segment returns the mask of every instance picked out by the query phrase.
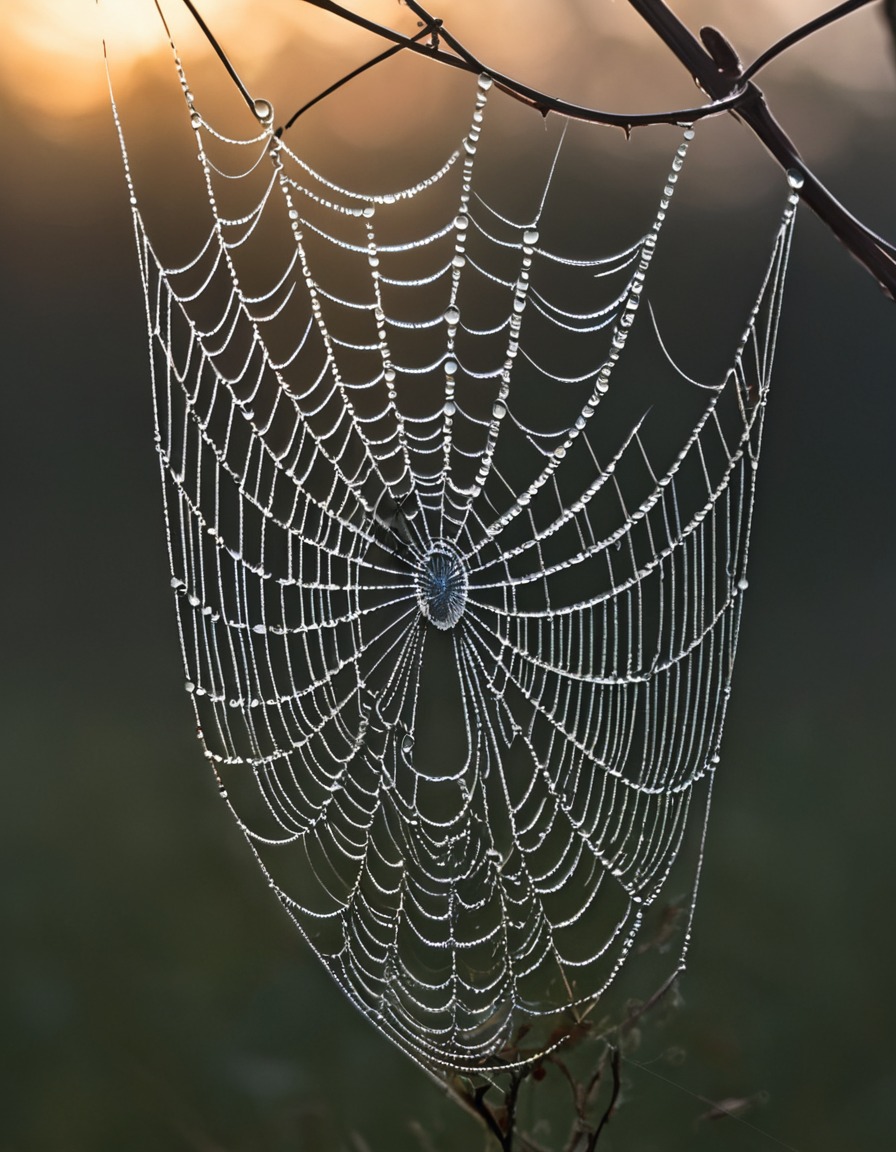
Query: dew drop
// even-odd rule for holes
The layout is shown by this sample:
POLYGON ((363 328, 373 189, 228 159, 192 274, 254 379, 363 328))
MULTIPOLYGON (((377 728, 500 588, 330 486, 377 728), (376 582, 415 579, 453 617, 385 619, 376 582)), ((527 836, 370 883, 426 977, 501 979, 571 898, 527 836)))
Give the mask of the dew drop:
POLYGON ((444 315, 444 319, 448 325, 455 326, 459 323, 460 317, 460 313, 457 307, 452 306, 447 309, 444 315))
POLYGON ((469 218, 465 213, 461 213, 455 218, 454 225, 457 230, 462 231, 467 229, 469 222, 469 218))
POLYGON ((799 169, 792 168, 787 171, 787 180, 790 187, 794 189, 799 189, 803 187, 805 180, 804 174, 799 169))
POLYGON ((489 74, 484 73, 479 75, 478 80, 478 86, 483 91, 487 91, 492 87, 493 81, 492 77, 489 74))
POLYGON ((744 591, 749 587, 749 583, 746 577, 742 577, 737 581, 737 586, 740 591, 744 591))
POLYGON ((506 405, 499 401, 493 405, 493 415, 495 419, 502 419, 506 414, 506 405))
POLYGON ((253 112, 259 121, 266 124, 272 122, 274 113, 273 108, 270 102, 264 99, 256 99, 253 104, 253 112))
POLYGON ((532 228, 525 231, 523 235, 523 243, 527 246, 533 246, 538 243, 539 237, 538 229, 532 228))
POLYGON ((452 359, 447 359, 444 365, 445 375, 452 376, 457 373, 458 366, 456 361, 452 359))

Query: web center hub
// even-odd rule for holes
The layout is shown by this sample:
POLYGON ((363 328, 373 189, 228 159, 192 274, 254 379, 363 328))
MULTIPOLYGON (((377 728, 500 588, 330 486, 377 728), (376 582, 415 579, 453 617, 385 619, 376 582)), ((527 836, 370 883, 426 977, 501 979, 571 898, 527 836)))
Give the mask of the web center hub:
POLYGON ((445 630, 452 628, 462 616, 466 602, 468 587, 468 576, 464 561, 452 546, 443 542, 438 542, 430 547, 424 557, 417 575, 417 595, 421 613, 436 627, 445 630))

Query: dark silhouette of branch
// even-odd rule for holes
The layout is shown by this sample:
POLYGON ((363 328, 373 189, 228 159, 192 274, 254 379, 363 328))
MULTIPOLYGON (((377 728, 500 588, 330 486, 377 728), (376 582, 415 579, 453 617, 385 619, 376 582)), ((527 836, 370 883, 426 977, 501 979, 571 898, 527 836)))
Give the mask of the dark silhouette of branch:
POLYGON ((742 80, 749 80, 774 59, 788 49, 816 32, 876 0, 846 0, 846 1, 784 37, 759 56, 753 64, 742 73, 742 80))
MULTIPOLYGON (((394 46, 354 70, 304 106, 277 133, 282 134, 303 112, 366 70, 403 50, 427 57, 446 66, 472 73, 488 72, 498 88, 546 116, 551 112, 571 118, 618 127, 629 133, 637 127, 655 124, 683 124, 730 111, 749 127, 780 166, 787 171, 798 194, 892 299, 896 299, 896 248, 859 221, 828 190, 806 164, 796 146, 772 114, 764 95, 751 78, 780 53, 814 32, 869 4, 873 0, 848 0, 783 38, 761 55, 747 70, 742 70, 736 53, 717 29, 703 29, 699 41, 662 0, 628 0, 687 69, 711 102, 700 107, 645 114, 614 113, 577 105, 543 93, 489 68, 458 41, 438 18, 434 17, 416 0, 404 0, 405 5, 419 18, 423 31, 409 37, 347 9, 334 0, 300 0, 391 42, 394 46)), ((256 103, 191 0, 183 0, 252 110, 256 103)), ((886 0, 886 14, 893 20, 893 2, 886 0)))
MULTIPOLYGON (((808 168, 796 147, 773 116, 760 89, 751 81, 747 81, 735 113, 750 128, 780 165, 789 172, 797 173, 802 180, 797 189, 800 197, 832 231, 850 252, 876 279, 885 293, 892 299, 896 299, 896 248, 870 230, 842 206, 808 168)), ((724 74, 713 57, 661 0, 629 0, 630 5, 644 18, 691 73, 701 88, 716 100, 730 92, 732 82, 743 85, 744 75, 733 79, 724 74)), ((845 15, 845 7, 853 11, 853 6, 840 5, 840 16, 845 15)))
POLYGON ((620 1052, 618 1048, 612 1049, 611 1066, 613 1077, 613 1082, 611 1098, 605 1111, 588 1144, 587 1152, 593 1152, 604 1128, 611 1118, 617 1103, 621 1086, 620 1065, 620 1052))
MULTIPOLYGON (((277 132, 279 136, 291 127, 302 115, 324 99, 364 72, 402 51, 407 46, 403 44, 394 44, 393 46, 348 73, 304 105, 293 114, 277 132)), ((437 21, 435 25, 426 27, 411 40, 416 42, 428 37, 434 38, 438 35, 438 31, 441 21, 437 21)))
POLYGON ((628 0, 631 5, 651 26, 712 100, 700 108, 636 115, 611 113, 576 105, 542 93, 488 68, 459 42, 441 22, 436 20, 417 0, 403 0, 428 30, 438 25, 440 37, 451 51, 420 43, 348 11, 333 0, 303 0, 416 52, 461 70, 489 73, 499 88, 546 115, 550 112, 622 128, 627 132, 647 124, 691 122, 729 110, 738 116, 756 135, 776 161, 794 177, 793 183, 801 199, 815 212, 860 264, 873 275, 887 296, 896 300, 896 248, 855 218, 817 178, 771 112, 760 89, 749 79, 772 59, 812 33, 867 5, 873 0, 848 0, 787 36, 762 54, 746 72, 740 71, 736 54, 716 29, 704 29, 704 37, 714 49, 711 53, 660 0, 628 0))
POLYGON ((438 25, 440 37, 452 51, 446 51, 436 45, 427 45, 358 14, 331 0, 301 0, 301 2, 331 13, 352 24, 390 41, 414 53, 422 55, 453 68, 476 74, 488 72, 497 86, 511 96, 547 115, 552 112, 573 118, 620 128, 627 132, 637 127, 659 124, 689 123, 737 107, 739 93, 728 93, 723 101, 691 108, 653 113, 616 113, 590 108, 553 97, 490 68, 471 53, 446 29, 443 21, 439 21, 414 0, 401 0, 421 21, 426 29, 438 25))
MULTIPOLYGON (((233 65, 199 12, 191 0, 183 0, 184 4, 196 22, 233 82, 240 92, 250 109, 254 112, 254 101, 233 65)), ((156 7, 171 43, 171 34, 161 6, 160 0, 154 0, 156 7)))

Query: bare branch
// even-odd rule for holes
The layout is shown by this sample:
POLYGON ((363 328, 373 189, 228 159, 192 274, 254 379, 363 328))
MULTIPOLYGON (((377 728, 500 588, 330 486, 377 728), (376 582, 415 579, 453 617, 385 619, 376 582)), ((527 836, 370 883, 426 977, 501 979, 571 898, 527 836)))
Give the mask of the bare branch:
MULTIPOLYGON (((716 29, 704 29, 715 57, 668 8, 662 0, 628 0, 632 7, 642 16, 687 69, 712 101, 700 107, 648 114, 611 113, 567 102, 532 88, 494 70, 475 57, 450 32, 416 0, 403 0, 424 25, 421 32, 409 37, 347 9, 333 0, 300 0, 391 42, 395 46, 350 73, 297 112, 286 126, 293 123, 302 112, 356 76, 404 49, 468 73, 489 73, 498 88, 546 116, 551 112, 571 118, 632 130, 646 125, 689 123, 730 110, 750 128, 781 167, 791 175, 797 193, 872 276, 891 299, 896 299, 896 248, 857 220, 828 190, 805 163, 799 151, 772 114, 760 89, 750 79, 761 67, 799 40, 868 4, 872 0, 848 0, 778 42, 759 57, 746 72, 738 72, 735 53, 716 29)), ((184 1, 249 106, 254 107, 253 99, 191 0, 184 1)))
POLYGON ((620 1062, 620 1049, 613 1047, 610 1064, 613 1077, 613 1083, 611 1097, 607 1107, 588 1144, 588 1152, 593 1152, 604 1128, 611 1118, 618 1100, 621 1085, 620 1062))
MULTIPOLYGON (((354 69, 313 98, 296 111, 276 133, 280 136, 286 131, 307 111, 361 74, 397 54, 405 48, 406 44, 396 44, 354 69)), ((412 38, 415 42, 437 34, 438 24, 434 27, 425 27, 416 36, 412 38)))
POLYGON ((788 49, 809 36, 849 14, 876 1, 874 0, 848 0, 797 29, 783 38, 760 55, 753 64, 742 73, 741 80, 749 80, 775 58, 788 49))
POLYGON ((360 15, 330 0, 300 0, 305 3, 337 16, 354 25, 437 62, 471 74, 488 73, 497 87, 512 97, 546 115, 552 112, 569 118, 620 128, 627 133, 635 128, 661 124, 675 125, 693 122, 737 108, 743 93, 738 91, 728 92, 724 99, 696 107, 651 113, 618 113, 600 110, 562 100, 524 84, 489 67, 474 56, 446 29, 443 21, 439 21, 414 0, 405 0, 408 7, 429 27, 439 25, 440 38, 453 50, 448 51, 419 42, 420 37, 409 37, 360 15))
MULTIPOLYGON (((747 80, 746 88, 735 112, 754 133, 774 158, 786 171, 798 174, 802 183, 795 184, 800 197, 832 231, 850 252, 876 279, 885 293, 896 300, 896 248, 875 234, 844 208, 809 169, 796 147, 773 116, 760 89, 747 80)), ((691 73, 701 88, 714 98, 722 98, 730 92, 732 83, 743 84, 744 76, 732 79, 721 71, 712 56, 661 0, 629 0, 630 4, 651 26, 691 73)), ((845 5, 841 5, 840 16, 845 15, 845 5)))
MULTIPOLYGON (((254 100, 226 54, 191 0, 183 0, 184 4, 197 24, 250 109, 254 111, 254 100)), ((171 34, 161 6, 160 0, 154 0, 156 8, 160 16, 171 43, 171 34)))

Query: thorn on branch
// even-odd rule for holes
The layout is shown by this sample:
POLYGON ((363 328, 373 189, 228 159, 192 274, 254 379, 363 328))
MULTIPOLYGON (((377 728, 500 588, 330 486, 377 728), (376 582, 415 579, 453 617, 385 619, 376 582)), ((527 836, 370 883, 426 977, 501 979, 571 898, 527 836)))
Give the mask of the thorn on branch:
MULTIPOLYGON (((846 0, 775 44, 743 72, 736 52, 719 31, 709 27, 702 29, 700 42, 662 0, 628 0, 690 72, 700 87, 710 95, 711 102, 698 108, 645 114, 610 113, 572 104, 533 89, 484 65, 416 0, 400 0, 421 20, 421 30, 410 38, 348 9, 335 0, 304 0, 308 3, 391 42, 391 47, 340 80, 303 107, 276 133, 278 137, 307 109, 367 69, 403 50, 420 53, 452 68, 474 73, 490 72, 498 88, 546 116, 551 110, 563 116, 622 128, 628 137, 633 128, 650 124, 688 124, 725 112, 735 112, 759 139, 785 171, 796 168, 805 174, 800 196, 876 280, 889 298, 896 299, 896 249, 851 215, 809 170, 794 144, 773 117, 762 93, 749 79, 784 50, 822 28, 876 0, 846 0)), ((193 0, 182 0, 212 47, 251 110, 255 103, 224 51, 200 15, 193 0)), ((896 19, 896 1, 886 0, 883 10, 891 30, 896 19)))

